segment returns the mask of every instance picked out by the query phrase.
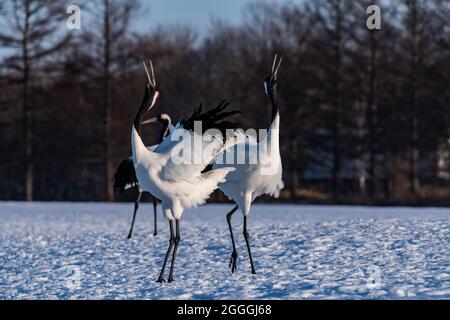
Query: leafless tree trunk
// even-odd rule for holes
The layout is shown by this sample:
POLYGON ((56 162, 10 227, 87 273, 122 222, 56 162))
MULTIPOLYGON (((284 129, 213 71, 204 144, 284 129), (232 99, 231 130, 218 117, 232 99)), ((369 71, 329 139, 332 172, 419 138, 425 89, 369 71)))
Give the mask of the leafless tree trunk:
POLYGON ((367 105, 367 117, 368 139, 369 160, 368 169, 369 182, 368 189, 369 198, 373 198, 376 191, 375 189, 376 183, 376 171, 375 169, 376 163, 375 133, 376 129, 376 103, 375 99, 376 95, 376 73, 377 45, 374 32, 377 32, 373 30, 369 32, 369 42, 370 46, 369 57, 369 73, 368 82, 367 105))
POLYGON ((25 182, 26 201, 33 201, 33 156, 32 133, 31 113, 30 106, 29 76, 30 74, 29 47, 29 30, 30 8, 30 0, 24 0, 24 25, 22 35, 22 54, 23 72, 22 97, 23 119, 23 131, 24 151, 25 173, 25 182))
POLYGON ((98 16, 102 17, 101 22, 94 24, 92 28, 86 31, 87 41, 96 45, 94 48, 94 56, 98 59, 102 61, 101 66, 96 72, 98 72, 101 84, 101 124, 102 126, 101 153, 98 158, 101 159, 103 166, 102 172, 104 200, 109 201, 114 200, 114 192, 112 183, 113 167, 113 156, 111 148, 113 138, 112 133, 113 116, 111 102, 111 97, 114 93, 114 84, 115 74, 117 73, 119 56, 125 50, 120 47, 121 41, 126 39, 126 33, 130 24, 132 16, 136 13, 139 7, 139 2, 136 0, 125 1, 113 0, 104 0, 90 3, 89 8, 92 14, 94 21, 98 16))
POLYGON ((365 118, 365 110, 364 106, 360 103, 356 102, 355 110, 357 135, 356 156, 357 157, 356 161, 357 181, 360 193, 362 196, 366 196, 367 190, 367 171, 365 159, 365 145, 364 141, 365 135, 365 125, 366 127, 365 118))
POLYGON ((421 41, 418 29, 419 25, 417 2, 416 0, 407 0, 406 3, 408 11, 407 16, 407 32, 409 33, 410 43, 409 84, 410 124, 411 122, 411 142, 409 154, 409 181, 411 194, 416 195, 419 190, 420 186, 418 174, 419 156, 418 138, 419 140, 418 125, 417 94, 418 88, 418 68, 420 56, 419 49, 420 43, 421 41))
POLYGON ((339 182, 341 170, 341 101, 341 89, 342 45, 342 13, 340 0, 334 0, 333 4, 333 8, 335 16, 334 21, 333 46, 333 73, 332 78, 333 86, 332 99, 334 111, 332 132, 333 136, 333 156, 332 179, 332 188, 333 196, 336 197, 339 193, 339 182))
POLYGON ((110 104, 110 82, 111 48, 110 18, 110 5, 109 0, 103 0, 104 4, 103 22, 104 20, 103 31, 104 42, 103 51, 103 69, 102 82, 103 86, 102 91, 103 119, 103 146, 105 170, 104 175, 105 181, 104 185, 105 189, 105 198, 108 202, 113 200, 113 190, 111 182, 112 174, 112 168, 110 152, 110 137, 111 139, 110 130, 111 117, 110 104))
POLYGON ((330 139, 331 141, 330 150, 332 158, 331 163, 331 191, 334 199, 337 199, 340 189, 340 179, 342 167, 342 119, 343 115, 342 111, 342 90, 343 52, 342 48, 344 31, 343 28, 344 17, 343 6, 345 1, 339 0, 334 0, 330 1, 320 1, 314 2, 312 12, 312 22, 320 25, 322 30, 321 35, 318 41, 322 50, 317 53, 325 58, 322 62, 323 74, 326 74, 327 82, 324 86, 324 104, 331 107, 330 115, 326 125, 330 131, 330 139))

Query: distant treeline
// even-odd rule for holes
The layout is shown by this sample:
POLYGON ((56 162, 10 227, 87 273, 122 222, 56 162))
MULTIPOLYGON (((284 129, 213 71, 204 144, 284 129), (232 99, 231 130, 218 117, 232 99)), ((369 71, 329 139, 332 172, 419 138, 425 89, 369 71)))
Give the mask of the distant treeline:
MULTIPOLYGON (((130 31, 130 21, 143 12, 139 1, 99 0, 81 4, 84 19, 81 30, 66 30, 65 25, 67 3, 63 1, 33 0, 2 0, 0 8, 0 200, 108 201, 125 199, 112 190, 112 176, 117 165, 130 154, 130 128, 144 91, 145 77, 141 61, 149 58, 153 60, 161 98, 151 114, 166 112, 176 121, 188 116, 201 102, 208 107, 214 107, 223 99, 228 99, 232 108, 244 111, 238 118, 245 128, 267 128, 270 116, 270 104, 264 94, 263 82, 275 52, 283 57, 278 86, 281 109, 281 144, 285 185, 281 198, 286 201, 366 203, 450 203, 450 117, 450 2, 438 0, 397 0, 381 2, 381 30, 366 29, 367 7, 378 2, 373 0, 314 0, 283 4, 272 1, 256 1, 246 7, 241 25, 230 25, 222 21, 213 21, 209 29, 200 33, 188 26, 153 26, 151 18, 159 13, 148 11, 148 30, 130 31)), ((160 128, 155 125, 144 129, 147 144, 157 142, 160 128)), ((225 200, 224 196, 216 193, 213 200, 225 200)))

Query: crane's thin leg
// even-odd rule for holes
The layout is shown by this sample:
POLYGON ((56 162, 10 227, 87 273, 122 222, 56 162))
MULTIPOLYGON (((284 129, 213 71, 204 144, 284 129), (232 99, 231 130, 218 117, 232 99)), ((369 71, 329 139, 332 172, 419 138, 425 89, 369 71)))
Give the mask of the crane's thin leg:
POLYGON ((132 236, 133 229, 137 212, 142 194, 142 192, 140 191, 137 196, 137 197, 135 201, 134 210, 131 227, 128 235, 128 239, 130 239, 132 236))
POLYGON ((172 220, 169 220, 170 234, 169 246, 166 253, 162 267, 160 274, 157 280, 157 282, 161 282, 159 283, 165 282, 164 275, 164 273, 167 262, 169 256, 175 241, 173 231, 173 224, 172 220))
POLYGON ((244 214, 243 234, 245 239, 248 252, 251 266, 252 274, 256 274, 256 273, 253 262, 250 245, 249 242, 249 235, 247 229, 247 218, 244 214))
POLYGON ((175 244, 172 259, 169 277, 168 280, 168 282, 172 282, 173 280, 173 273, 176 256, 177 253, 180 240, 180 235, 179 220, 176 220, 176 229, 175 244))
POLYGON ((153 201, 154 217, 154 234, 152 235, 156 236, 157 234, 157 201, 155 197, 153 197, 153 201))
POLYGON ((238 257, 236 248, 235 243, 232 227, 231 220, 234 213, 238 208, 238 206, 235 206, 226 216, 230 232, 233 248, 229 264, 229 266, 231 269, 232 273, 237 270, 237 265, 236 267, 237 261, 237 257, 238 257))

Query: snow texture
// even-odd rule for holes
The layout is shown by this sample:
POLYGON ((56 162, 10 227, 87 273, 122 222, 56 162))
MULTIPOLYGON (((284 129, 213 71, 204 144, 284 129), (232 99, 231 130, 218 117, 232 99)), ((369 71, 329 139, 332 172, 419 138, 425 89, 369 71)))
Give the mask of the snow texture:
POLYGON ((155 283, 168 243, 168 222, 159 213, 159 236, 152 237, 152 205, 142 205, 137 217, 134 236, 130 241, 126 239, 132 212, 132 204, 75 204, 69 203, 47 204, 0 203, 0 299, 342 299, 450 299, 450 210, 434 208, 382 208, 282 205, 253 205, 249 220, 249 230, 257 274, 252 276, 242 233, 242 213, 235 213, 233 221, 239 256, 237 273, 232 274, 228 268, 231 246, 225 215, 232 205, 209 205, 185 211, 181 223, 181 240, 175 273, 175 283, 155 283))

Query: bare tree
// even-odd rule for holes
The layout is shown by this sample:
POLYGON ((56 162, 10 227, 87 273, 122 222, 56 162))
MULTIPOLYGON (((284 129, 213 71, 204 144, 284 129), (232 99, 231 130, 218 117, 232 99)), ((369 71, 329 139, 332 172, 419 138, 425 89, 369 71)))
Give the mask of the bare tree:
POLYGON ((112 184, 113 165, 111 159, 111 124, 112 120, 111 109, 111 97, 112 85, 114 74, 117 70, 117 62, 122 51, 120 47, 127 35, 132 17, 136 14, 140 3, 136 0, 127 1, 113 0, 102 0, 100 1, 91 2, 89 7, 92 17, 92 23, 94 27, 87 31, 85 40, 94 43, 94 54, 101 62, 101 69, 98 70, 100 76, 101 82, 102 128, 103 133, 102 144, 104 168, 103 176, 104 180, 104 196, 106 201, 112 201, 114 196, 112 184), (95 21, 101 21, 99 24, 95 21))
POLYGON ((311 22, 316 26, 314 29, 316 40, 314 46, 318 53, 318 59, 320 59, 319 71, 327 77, 320 89, 323 93, 323 104, 330 106, 325 108, 325 110, 330 110, 327 125, 330 130, 331 150, 332 157, 331 172, 331 187, 334 199, 339 195, 341 174, 343 169, 344 141, 346 114, 351 109, 345 109, 346 104, 345 97, 346 90, 345 85, 346 77, 345 67, 346 49, 344 45, 349 35, 348 24, 348 17, 353 7, 352 1, 346 0, 334 0, 330 1, 317 1, 313 3, 307 2, 307 9, 310 13, 311 22))
MULTIPOLYGON (((404 104, 407 108, 410 133, 408 156, 409 168, 408 176, 410 194, 417 195, 421 186, 419 172, 419 167, 421 156, 421 152, 426 146, 421 144, 421 129, 425 126, 428 118, 424 116, 423 102, 428 94, 432 89, 433 85, 427 78, 431 71, 434 64, 442 49, 436 46, 433 40, 436 34, 445 34, 445 27, 440 20, 440 15, 444 13, 445 3, 438 0, 434 2, 421 0, 401 0, 404 11, 401 19, 402 25, 402 53, 404 57, 405 96, 404 104), (438 6, 437 10, 433 8, 433 4, 438 6)), ((432 132, 438 132, 436 127, 432 132)))
POLYGON ((39 0, 7 0, 3 3, 3 13, 0 17, 0 43, 6 47, 12 48, 13 53, 6 58, 7 66, 15 71, 22 85, 22 131, 25 177, 25 196, 27 201, 33 201, 33 130, 32 97, 31 84, 36 70, 39 66, 39 62, 62 49, 69 41, 70 35, 60 31, 61 22, 65 12, 63 1, 39 0))
MULTIPOLYGON (((384 53, 389 51, 387 46, 392 43, 392 27, 390 23, 392 16, 392 11, 387 8, 383 8, 382 30, 369 30, 362 22, 362 17, 366 17, 366 9, 371 5, 375 4, 380 5, 379 2, 371 0, 353 1, 356 10, 351 12, 349 33, 351 46, 350 55, 352 67, 354 74, 352 78, 353 85, 357 90, 357 95, 354 96, 361 108, 359 123, 360 133, 358 141, 357 163, 361 166, 360 171, 364 173, 367 184, 367 195, 371 200, 377 193, 376 186, 376 182, 379 177, 378 162, 381 151, 379 143, 380 140, 379 135, 380 128, 378 118, 380 94, 380 79, 388 73, 383 67, 384 53)), ((362 193, 366 191, 361 188, 362 193)))

